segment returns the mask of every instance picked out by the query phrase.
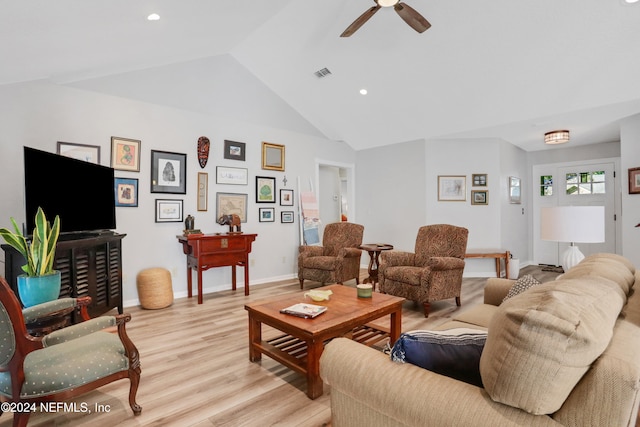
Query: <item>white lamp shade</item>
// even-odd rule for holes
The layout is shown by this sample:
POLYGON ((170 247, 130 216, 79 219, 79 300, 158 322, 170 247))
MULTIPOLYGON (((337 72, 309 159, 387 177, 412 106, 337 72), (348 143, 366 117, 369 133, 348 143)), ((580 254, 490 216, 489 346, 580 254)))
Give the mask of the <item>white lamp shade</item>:
POLYGON ((542 207, 540 220, 541 228, 541 239, 551 241, 581 243, 597 243, 605 241, 605 233, 604 206, 562 206, 558 207, 542 207))

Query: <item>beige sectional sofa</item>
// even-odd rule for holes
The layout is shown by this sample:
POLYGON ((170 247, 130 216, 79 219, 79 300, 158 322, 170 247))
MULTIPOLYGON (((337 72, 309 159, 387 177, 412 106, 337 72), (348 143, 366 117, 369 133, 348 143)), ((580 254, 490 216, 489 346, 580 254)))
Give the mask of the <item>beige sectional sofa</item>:
POLYGON ((331 388, 332 427, 359 426, 595 426, 635 426, 640 395, 640 292, 634 292, 633 286, 639 274, 627 259, 613 254, 599 254, 588 257, 557 280, 533 287, 518 295, 502 302, 514 281, 503 279, 488 279, 483 303, 459 315, 438 329, 463 327, 489 330, 480 362, 480 370, 484 389, 405 363, 392 362, 387 354, 343 338, 335 339, 325 347, 320 363, 321 376, 331 388))

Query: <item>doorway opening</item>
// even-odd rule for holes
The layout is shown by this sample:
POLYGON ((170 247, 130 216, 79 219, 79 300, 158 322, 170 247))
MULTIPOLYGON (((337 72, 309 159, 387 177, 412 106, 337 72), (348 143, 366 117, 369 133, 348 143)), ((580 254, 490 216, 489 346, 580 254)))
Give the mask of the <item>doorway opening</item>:
POLYGON ((323 226, 330 223, 346 221, 354 222, 355 218, 355 165, 316 159, 315 181, 321 225, 320 235, 322 236, 323 226))

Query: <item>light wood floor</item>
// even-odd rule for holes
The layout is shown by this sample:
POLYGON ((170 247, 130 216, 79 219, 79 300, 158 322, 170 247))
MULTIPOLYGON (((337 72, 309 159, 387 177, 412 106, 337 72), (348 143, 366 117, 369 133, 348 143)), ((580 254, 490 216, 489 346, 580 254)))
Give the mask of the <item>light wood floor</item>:
MULTIPOLYGON (((194 426, 198 427, 221 426, 321 426, 330 424, 330 388, 325 384, 324 395, 313 401, 306 397, 305 378, 265 356, 260 363, 250 363, 248 357, 247 313, 244 309, 244 303, 272 296, 300 291, 297 279, 251 287, 251 296, 245 297, 241 289, 204 295, 204 304, 198 306, 196 298, 176 300, 171 307, 159 310, 145 310, 135 307, 126 309, 133 317, 127 330, 141 353, 142 375, 137 400, 143 409, 140 416, 134 417, 128 404, 128 380, 120 380, 76 399, 77 404, 86 403, 92 411, 97 404, 109 410, 104 412, 81 413, 65 412, 32 414, 29 426, 85 426, 89 427, 134 426, 194 426)), ((406 301, 403 310, 403 331, 428 328, 446 321, 453 314, 481 302, 485 278, 464 278, 462 292, 462 307, 456 307, 453 299, 433 303, 430 317, 425 319, 420 306, 406 301)), ((542 282, 552 279, 558 274, 541 271, 538 267, 526 267, 520 274, 530 272, 542 282)), ((0 417, 0 427, 11 426, 11 415, 5 414, 0 417)), ((264 328, 264 336, 268 338, 275 331, 264 328)), ((305 290, 321 285, 308 281, 305 290)), ((345 284, 355 287, 355 280, 345 284)))

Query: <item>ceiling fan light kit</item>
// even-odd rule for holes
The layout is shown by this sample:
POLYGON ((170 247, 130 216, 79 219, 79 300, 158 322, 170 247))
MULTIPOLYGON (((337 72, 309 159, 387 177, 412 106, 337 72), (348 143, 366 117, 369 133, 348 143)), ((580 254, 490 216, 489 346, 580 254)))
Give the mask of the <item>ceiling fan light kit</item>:
POLYGON ((361 15, 342 33, 340 37, 348 37, 352 35, 378 11, 381 7, 393 7, 397 14, 410 26, 420 34, 432 26, 421 14, 411 7, 399 0, 374 0, 376 5, 370 8, 361 15))
POLYGON ((544 140, 545 144, 553 145, 558 144, 562 144, 568 142, 570 138, 570 134, 568 130, 554 130, 556 131, 551 131, 544 134, 544 140))

